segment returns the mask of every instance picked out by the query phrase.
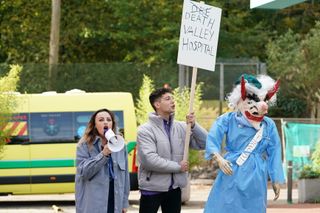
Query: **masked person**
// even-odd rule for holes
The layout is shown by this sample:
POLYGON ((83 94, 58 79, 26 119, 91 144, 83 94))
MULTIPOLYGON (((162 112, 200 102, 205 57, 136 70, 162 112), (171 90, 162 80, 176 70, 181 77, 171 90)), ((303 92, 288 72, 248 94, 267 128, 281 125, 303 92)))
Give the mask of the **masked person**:
POLYGON ((276 100, 276 93, 279 87, 279 82, 265 75, 255 76, 245 74, 237 81, 233 91, 229 94, 227 98, 229 105, 235 111, 226 113, 217 118, 216 122, 212 126, 209 132, 207 140, 205 156, 206 159, 215 159, 218 163, 220 170, 218 174, 205 206, 204 213, 228 213, 232 212, 243 213, 265 213, 267 205, 267 184, 269 175, 275 194, 274 201, 279 197, 280 189, 280 184, 284 182, 284 177, 281 158, 281 145, 279 135, 275 123, 269 118, 265 116, 268 110, 268 103, 273 104, 276 100), (226 153, 223 157, 221 154, 221 145, 225 137, 226 143, 225 149, 226 153))

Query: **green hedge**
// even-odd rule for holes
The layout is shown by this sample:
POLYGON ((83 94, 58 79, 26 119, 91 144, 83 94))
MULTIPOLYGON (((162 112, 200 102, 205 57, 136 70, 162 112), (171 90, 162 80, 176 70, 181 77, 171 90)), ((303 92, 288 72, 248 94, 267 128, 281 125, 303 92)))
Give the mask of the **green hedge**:
MULTIPOLYGON (((52 90, 59 92, 64 92, 68 90, 76 88, 90 92, 101 92, 116 91, 131 92, 135 98, 138 96, 139 89, 141 85, 144 74, 148 75, 155 83, 156 87, 161 87, 165 83, 169 83, 173 88, 177 87, 178 81, 178 64, 167 64, 147 66, 147 65, 128 63, 109 63, 107 64, 63 64, 56 66, 57 74, 52 81, 52 90)), ((47 91, 48 79, 48 64, 24 64, 23 67, 20 78, 19 92, 24 93, 39 93, 47 91)), ((7 65, 3 64, 0 67, 0 76, 7 72, 7 65)))
MULTIPOLYGON (((63 92, 75 88, 84 90, 88 92, 97 92, 118 91, 131 92, 136 100, 137 98, 144 74, 148 75, 153 81, 156 87, 162 87, 164 83, 168 83, 173 88, 178 87, 178 72, 179 68, 177 64, 168 64, 147 65, 143 64, 119 62, 120 63, 64 64, 60 64, 56 67, 58 75, 54 77, 51 83, 52 89, 58 92, 63 92)), ((48 64, 22 64, 23 68, 20 78, 20 84, 18 90, 23 93, 40 93, 47 90, 48 86, 48 64)), ((217 64, 215 72, 198 69, 197 83, 204 82, 203 87, 203 94, 202 99, 209 100, 219 100, 220 74, 220 66, 217 64)), ((232 91, 234 81, 243 73, 255 73, 256 67, 252 65, 224 65, 224 95, 232 91)), ((4 64, 0 64, 0 76, 8 71, 8 65, 4 64)), ((190 82, 192 74, 190 68, 189 74, 190 82)))

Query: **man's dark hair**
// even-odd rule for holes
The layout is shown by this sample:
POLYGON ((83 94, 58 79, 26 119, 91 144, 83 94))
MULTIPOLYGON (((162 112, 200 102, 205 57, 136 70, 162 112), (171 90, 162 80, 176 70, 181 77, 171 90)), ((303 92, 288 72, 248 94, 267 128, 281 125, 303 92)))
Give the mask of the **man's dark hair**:
POLYGON ((168 88, 159 88, 155 90, 149 95, 149 100, 151 105, 156 112, 156 108, 154 107, 154 103, 165 94, 168 93, 172 93, 172 90, 168 88))

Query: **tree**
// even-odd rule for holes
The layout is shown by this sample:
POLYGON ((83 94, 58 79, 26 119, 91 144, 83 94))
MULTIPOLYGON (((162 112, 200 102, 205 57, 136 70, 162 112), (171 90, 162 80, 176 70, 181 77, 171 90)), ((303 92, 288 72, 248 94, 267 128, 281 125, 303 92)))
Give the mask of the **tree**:
MULTIPOLYGON (((76 63, 117 62, 121 61, 138 62, 149 64, 163 62, 176 62, 183 1, 151 0, 136 1, 132 0, 103 1, 99 0, 75 1, 63 1, 61 12, 59 58, 59 63, 76 63)), ((217 56, 221 58, 243 57, 266 59, 265 48, 267 41, 277 35, 281 35, 289 28, 302 35, 308 32, 320 17, 320 5, 308 2, 281 10, 262 10, 249 8, 249 0, 228 1, 222 0, 209 0, 204 3, 222 8, 223 13, 220 28, 219 42, 217 56)), ((44 0, 31 1, 23 0, 15 1, 1 1, 0 8, 0 62, 15 63, 48 63, 51 8, 50 1, 44 0)))
POLYGON ((117 1, 110 1, 110 5, 112 8, 114 17, 117 24, 112 27, 111 36, 117 39, 116 43, 122 44, 124 51, 123 60, 128 61, 137 61, 147 63, 147 64, 171 61, 176 61, 177 50, 182 10, 182 1, 168 1, 162 0, 156 1, 146 0, 142 1, 126 0, 119 0, 117 1))
POLYGON ((152 80, 146 75, 144 75, 141 87, 139 91, 139 98, 137 99, 136 110, 136 116, 138 125, 140 125, 144 123, 148 120, 148 115, 149 113, 154 111, 149 101, 149 96, 154 89, 154 85, 152 80))
MULTIPOLYGON (((86 1, 64 1, 61 10, 60 35, 59 54, 60 63, 72 63, 118 61, 122 61, 117 56, 122 52, 112 51, 118 49, 116 45, 110 37, 110 26, 117 24, 113 21, 111 8, 110 10, 109 1, 92 0, 86 1)), ((29 1, 23 0, 15 1, 2 1, 0 5, 0 62, 15 63, 48 63, 50 32, 51 2, 46 0, 29 1)))
POLYGON ((38 62, 46 63, 48 58, 48 47, 50 31, 50 13, 51 5, 45 0, 31 1, 20 0, 16 1, 1 1, 0 6, 0 58, 1 62, 5 62, 10 64, 17 63, 40 63, 38 62))
POLYGON ((268 11, 262 10, 251 10, 249 6, 249 1, 245 0, 234 1, 230 1, 218 0, 219 4, 217 6, 222 8, 222 15, 220 28, 219 41, 218 47, 217 56, 221 58, 258 58, 262 61, 265 57, 265 53, 260 49, 264 49, 265 44, 272 35, 272 31, 266 21, 269 18, 266 18, 268 11))
POLYGON ((320 90, 318 86, 320 82, 320 68, 318 64, 320 58, 319 54, 320 44, 320 22, 317 22, 314 28, 304 37, 294 33, 291 29, 284 35, 269 43, 267 49, 269 72, 275 76, 280 77, 282 84, 282 89, 287 97, 293 97, 302 100, 306 103, 308 115, 313 118, 320 117, 320 110, 319 106, 320 98, 320 90))
POLYGON ((19 80, 19 74, 22 68, 21 66, 16 65, 12 65, 11 64, 9 73, 5 76, 1 78, 0 79, 0 86, 1 84, 0 91, 0 143, 0 152, 1 152, 6 141, 8 137, 9 137, 8 132, 4 131, 2 127, 7 123, 10 119, 11 114, 15 107, 15 100, 14 95, 12 92, 16 91, 19 80))
POLYGON ((312 160, 313 165, 320 173, 320 140, 319 140, 316 145, 316 147, 313 153, 312 154, 311 158, 312 160))
POLYGON ((60 28, 60 24, 61 4, 61 0, 52 0, 52 5, 51 26, 50 39, 49 60, 49 65, 48 80, 49 78, 48 90, 52 90, 52 85, 54 81, 56 75, 58 62, 59 62, 59 44, 60 28))

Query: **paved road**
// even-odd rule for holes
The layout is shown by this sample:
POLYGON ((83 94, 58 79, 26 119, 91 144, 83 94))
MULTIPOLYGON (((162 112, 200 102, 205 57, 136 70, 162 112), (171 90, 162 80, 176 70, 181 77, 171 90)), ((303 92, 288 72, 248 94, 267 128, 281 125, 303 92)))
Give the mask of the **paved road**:
MULTIPOLYGON (((54 211, 51 205, 55 205, 63 209, 64 213, 75 213, 74 204, 74 194, 64 194, 62 195, 31 195, 9 196, 0 196, 0 213, 53 213, 54 211)), ((282 189, 280 197, 276 202, 272 201, 273 197, 273 193, 270 188, 268 191, 268 206, 267 213, 320 213, 320 204, 297 204, 298 195, 296 189, 293 190, 293 204, 287 204, 286 199, 287 193, 286 189, 282 189)), ((206 201, 211 188, 211 185, 195 184, 191 184, 191 194, 190 201, 182 207, 182 213, 202 213, 206 201)), ((130 193, 130 198, 129 196, 130 204, 129 213, 138 213, 139 203, 139 192, 135 191, 130 193)))

